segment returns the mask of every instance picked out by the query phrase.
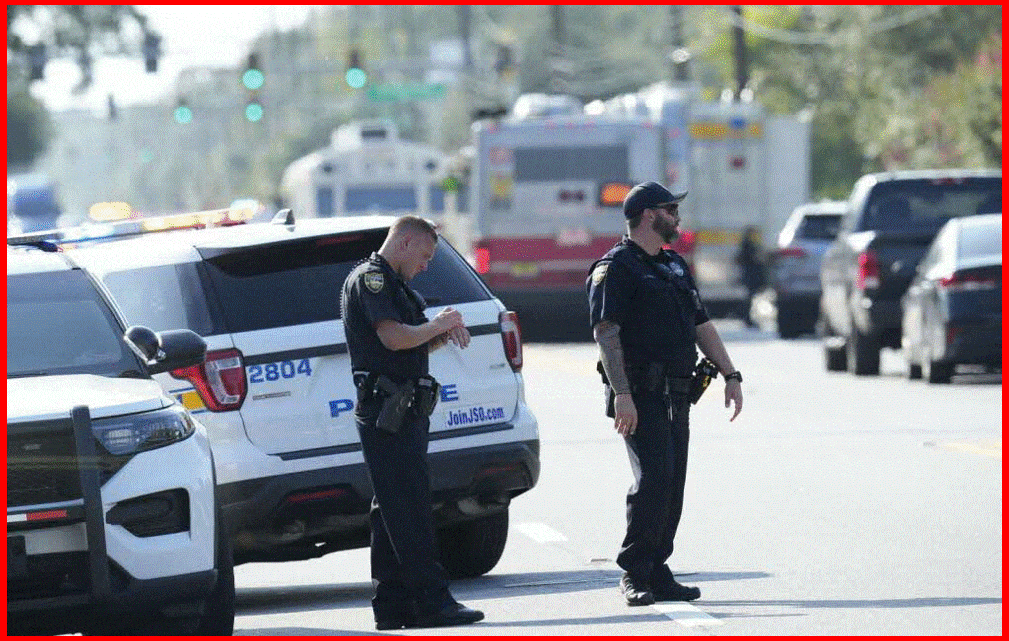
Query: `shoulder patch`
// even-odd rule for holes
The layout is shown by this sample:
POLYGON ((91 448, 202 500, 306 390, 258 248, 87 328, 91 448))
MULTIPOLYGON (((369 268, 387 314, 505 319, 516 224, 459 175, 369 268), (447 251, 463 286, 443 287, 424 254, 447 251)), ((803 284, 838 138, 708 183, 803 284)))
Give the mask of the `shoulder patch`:
POLYGON ((379 293, 383 288, 385 283, 384 280, 384 274, 380 271, 373 272, 366 272, 363 276, 364 283, 367 289, 373 293, 379 293))
POLYGON ((597 265, 594 269, 591 275, 592 282, 596 285, 600 284, 604 279, 608 270, 609 264, 608 262, 604 262, 597 265))

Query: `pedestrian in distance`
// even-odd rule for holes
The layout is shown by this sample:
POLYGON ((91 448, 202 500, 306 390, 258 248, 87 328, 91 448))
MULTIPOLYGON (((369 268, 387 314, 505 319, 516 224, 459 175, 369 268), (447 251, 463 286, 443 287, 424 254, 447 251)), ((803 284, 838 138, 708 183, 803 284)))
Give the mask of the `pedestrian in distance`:
POLYGON ((725 407, 734 404, 733 421, 742 410, 741 374, 735 369, 718 333, 706 313, 687 263, 674 251, 662 248, 677 239, 679 221, 678 206, 687 192, 674 194, 654 181, 632 187, 623 202, 628 234, 592 266, 586 283, 592 331, 600 352, 599 368, 606 388, 607 416, 614 419, 614 428, 625 440, 634 479, 626 499, 627 529, 616 563, 624 570, 619 586, 628 606, 648 605, 657 601, 690 601, 700 597, 700 589, 679 584, 666 563, 673 551, 674 539, 681 516, 688 454, 690 386, 697 359, 697 346, 725 377, 725 407))
POLYGON ((429 375, 428 353, 451 342, 459 348, 466 348, 471 340, 460 312, 448 307, 428 321, 423 298, 407 284, 428 266, 439 240, 434 226, 418 216, 402 216, 393 223, 380 249, 353 269, 342 286, 341 307, 357 395, 355 419, 374 493, 370 514, 371 536, 371 571, 375 593, 372 603, 377 630, 470 624, 483 619, 483 613, 458 603, 450 593, 448 577, 437 556, 427 455, 429 417, 439 397, 439 384, 429 375))
POLYGON ((739 266, 743 284, 747 292, 747 298, 741 311, 743 320, 747 327, 755 327, 756 323, 751 318, 752 307, 754 296, 765 286, 765 267, 759 229, 755 226, 747 226, 743 231, 735 260, 739 266))

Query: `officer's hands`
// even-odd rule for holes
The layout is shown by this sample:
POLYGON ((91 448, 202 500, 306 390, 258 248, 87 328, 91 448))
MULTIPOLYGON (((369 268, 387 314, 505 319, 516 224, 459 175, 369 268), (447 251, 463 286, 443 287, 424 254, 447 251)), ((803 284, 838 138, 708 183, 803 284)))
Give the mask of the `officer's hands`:
POLYGON ((464 324, 461 313, 451 307, 447 307, 441 311, 430 322, 443 332, 446 332, 458 327, 463 327, 464 324))
POLYGON ((450 340, 457 346, 464 349, 469 345, 471 336, 467 329, 463 326, 459 326, 451 329, 447 334, 447 340, 450 340))
POLYGON ((730 402, 735 402, 735 411, 730 419, 730 423, 738 416, 742 409, 743 399, 740 381, 733 379, 725 382, 725 407, 730 408, 730 402))
POLYGON ((636 429, 638 418, 636 409, 631 394, 617 394, 614 399, 615 427, 618 433, 623 436, 627 436, 634 433, 636 429))

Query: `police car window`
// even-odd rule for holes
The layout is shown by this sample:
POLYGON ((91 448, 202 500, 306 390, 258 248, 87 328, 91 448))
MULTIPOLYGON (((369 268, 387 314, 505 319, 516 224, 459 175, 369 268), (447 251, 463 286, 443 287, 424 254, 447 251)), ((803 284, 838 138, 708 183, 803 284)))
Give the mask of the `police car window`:
POLYGON ((118 322, 87 276, 78 269, 65 272, 8 276, 7 339, 7 377, 55 374, 88 373, 106 376, 118 376, 126 372, 138 373, 141 367, 139 362, 127 348, 118 322))
POLYGON ((261 246, 225 254, 209 260, 207 272, 217 294, 227 331, 242 332, 335 320, 340 318, 340 291, 343 283, 352 268, 380 247, 385 235, 384 231, 340 237, 316 238, 268 246, 261 246))
POLYGON ((196 263, 183 264, 151 267, 108 273, 103 280, 115 299, 127 323, 144 325, 156 331, 172 329, 189 329, 202 336, 211 336, 223 331, 212 319, 203 287, 196 270, 196 263))
POLYGON ((426 270, 420 273, 409 284, 422 295, 430 306, 454 305, 470 302, 491 299, 491 294, 472 268, 443 238, 438 244, 435 253, 426 270))

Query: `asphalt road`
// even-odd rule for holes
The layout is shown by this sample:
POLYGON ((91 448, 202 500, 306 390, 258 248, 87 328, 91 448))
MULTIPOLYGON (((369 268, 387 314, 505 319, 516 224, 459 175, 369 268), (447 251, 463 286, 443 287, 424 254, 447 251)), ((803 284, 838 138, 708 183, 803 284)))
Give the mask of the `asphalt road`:
MULTIPOLYGON (((487 576, 453 583, 456 598, 487 613, 486 621, 462 628, 401 631, 410 635, 1002 635, 1001 376, 958 376, 952 385, 936 386, 904 378, 901 354, 884 350, 881 376, 866 378, 824 371, 822 350, 815 338, 781 342, 769 331, 746 330, 736 321, 717 321, 737 367, 745 374, 743 414, 730 424, 719 379, 692 412, 691 450, 684 515, 670 565, 683 583, 700 587, 703 598, 690 604, 627 607, 618 593, 619 568, 612 562, 623 534, 624 496, 632 479, 623 443, 604 414, 592 343, 526 344, 524 370, 528 399, 540 422, 542 472, 538 486, 512 503, 509 543, 500 562, 487 576)), ((367 550, 353 550, 306 562, 244 565, 237 568, 237 635, 375 635, 369 604, 371 593, 367 550)))

